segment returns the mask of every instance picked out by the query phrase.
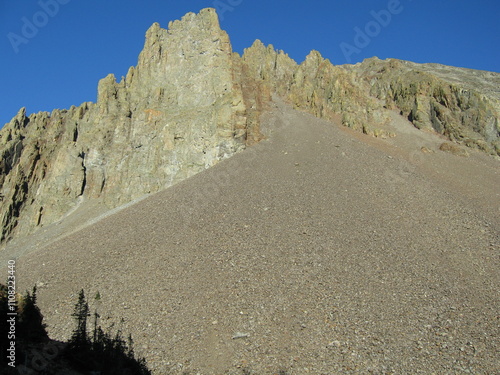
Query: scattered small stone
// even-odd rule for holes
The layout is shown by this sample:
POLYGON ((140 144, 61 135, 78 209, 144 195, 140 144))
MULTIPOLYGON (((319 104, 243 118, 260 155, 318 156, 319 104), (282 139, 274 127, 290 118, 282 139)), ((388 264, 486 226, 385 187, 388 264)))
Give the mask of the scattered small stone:
POLYGON ((446 152, 450 153, 454 155, 465 157, 469 157, 469 153, 464 149, 456 144, 448 142, 443 142, 439 147, 440 150, 446 152))
POLYGON ((334 347, 339 348, 341 345, 340 341, 336 340, 333 341, 328 344, 328 347, 334 347))
POLYGON ((247 338, 251 335, 247 334, 249 333, 237 332, 232 336, 232 339, 236 339, 247 338))

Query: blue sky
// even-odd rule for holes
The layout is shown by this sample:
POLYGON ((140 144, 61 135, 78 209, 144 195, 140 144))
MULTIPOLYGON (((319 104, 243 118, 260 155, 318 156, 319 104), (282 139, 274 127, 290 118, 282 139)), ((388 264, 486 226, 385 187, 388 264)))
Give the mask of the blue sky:
POLYGON ((220 9, 222 28, 229 33, 234 50, 240 53, 257 39, 283 50, 300 63, 313 48, 336 64, 355 63, 369 57, 396 58, 418 62, 433 62, 462 67, 500 72, 500 0, 322 0, 301 1, 289 0, 139 0, 0 0, 0 127, 11 119, 23 105, 29 113, 69 107, 83 102, 96 100, 97 81, 112 72, 119 78, 126 73, 129 67, 135 65, 143 45, 145 32, 154 21, 166 28, 170 20, 178 19, 190 11, 197 12, 206 6, 220 9))

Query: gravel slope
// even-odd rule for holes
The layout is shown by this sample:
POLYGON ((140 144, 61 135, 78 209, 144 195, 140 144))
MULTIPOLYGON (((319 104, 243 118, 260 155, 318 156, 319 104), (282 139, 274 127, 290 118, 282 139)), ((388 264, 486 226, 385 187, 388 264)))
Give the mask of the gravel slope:
POLYGON ((387 373, 410 374, 499 374, 499 231, 498 160, 473 152, 469 159, 437 151, 440 138, 420 132, 416 136, 410 126, 395 115, 396 139, 381 140, 367 137, 277 104, 265 121, 268 139, 208 170, 53 243, 21 257, 18 262, 18 282, 21 289, 39 284, 39 302, 53 337, 66 339, 74 326, 70 316, 78 291, 83 287, 91 297, 99 290, 102 299, 98 306, 105 325, 125 319, 120 328, 133 334, 137 353, 146 357, 155 374, 275 374, 284 369, 287 374, 387 373), (433 152, 424 154, 419 149, 424 146, 433 152))

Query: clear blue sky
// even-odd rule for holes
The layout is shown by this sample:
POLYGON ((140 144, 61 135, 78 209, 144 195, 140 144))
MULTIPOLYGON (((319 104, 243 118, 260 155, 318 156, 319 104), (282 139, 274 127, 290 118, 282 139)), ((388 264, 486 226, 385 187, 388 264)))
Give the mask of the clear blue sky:
POLYGON ((311 49, 315 49, 335 64, 356 63, 368 57, 396 58, 420 62, 433 62, 463 67, 500 72, 500 0, 302 0, 136 0, 0 0, 0 127, 11 119, 23 105, 29 113, 69 107, 87 101, 96 101, 97 81, 112 72, 119 78, 126 73, 129 67, 135 65, 143 45, 145 32, 154 21, 166 28, 170 20, 179 19, 186 13, 208 7, 224 8, 221 25, 229 34, 234 50, 240 53, 257 39, 283 50, 300 63, 311 49), (26 21, 34 25, 36 30, 27 26, 26 21))

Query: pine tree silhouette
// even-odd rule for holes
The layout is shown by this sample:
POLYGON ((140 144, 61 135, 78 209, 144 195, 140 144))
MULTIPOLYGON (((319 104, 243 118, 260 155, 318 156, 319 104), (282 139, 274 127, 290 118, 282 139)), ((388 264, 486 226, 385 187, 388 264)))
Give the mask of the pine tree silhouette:
POLYGON ((87 302, 85 298, 85 294, 83 288, 79 294, 78 302, 76 303, 74 313, 71 315, 77 320, 77 327, 73 333, 72 337, 70 341, 70 346, 80 349, 87 347, 89 343, 87 332, 87 320, 90 315, 89 311, 89 307, 87 302))
POLYGON ((121 330, 117 331, 114 337, 109 333, 104 332, 99 324, 99 314, 97 310, 94 312, 93 331, 90 335, 87 331, 88 319, 91 316, 86 298, 83 290, 81 290, 72 316, 76 319, 76 326, 66 352, 67 357, 75 365, 82 370, 89 371, 97 371, 104 375, 120 375, 124 374, 151 375, 143 358, 136 359, 133 348, 133 340, 129 335, 128 344, 124 341, 121 330))
POLYGON ((19 339, 28 342, 34 343, 47 341, 49 338, 46 330, 46 326, 43 322, 43 316, 39 308, 36 303, 37 299, 37 294, 36 296, 37 289, 34 285, 31 295, 28 291, 23 299, 22 310, 19 317, 19 321, 17 331, 19 339))
POLYGON ((47 342, 49 338, 43 322, 43 317, 37 305, 36 287, 33 288, 32 295, 28 292, 22 297, 16 294, 16 308, 14 312, 9 308, 8 295, 8 287, 0 283, 0 315, 2 318, 0 322, 0 348, 2 355, 0 359, 0 369, 8 368, 1 374, 18 374, 13 369, 7 366, 7 355, 5 354, 14 341, 16 366, 21 359, 26 357, 34 346, 47 342), (14 331, 10 331, 10 325, 7 321, 7 317, 14 318, 16 322, 14 331), (15 316, 6 314, 16 312, 15 316), (13 372, 6 371, 10 368, 13 372), (12 335, 7 335, 9 331, 12 335))
MULTIPOLYGON (((72 315, 75 319, 77 325, 67 346, 59 341, 61 352, 56 356, 43 359, 43 371, 39 374, 51 374, 62 368, 74 370, 79 370, 84 373, 96 372, 102 375, 151 375, 144 358, 135 358, 132 336, 129 336, 127 341, 122 337, 122 333, 119 329, 114 336, 104 331, 99 324, 99 315, 97 308, 94 314, 93 329, 91 333, 88 332, 88 319, 91 315, 83 288, 80 293, 72 315)), ((35 359, 35 354, 47 354, 43 348, 54 343, 48 336, 43 321, 43 317, 37 305, 36 286, 31 293, 27 292, 25 296, 19 299, 16 339, 16 360, 23 359, 27 363, 35 359)), ((5 354, 10 344, 7 333, 10 328, 6 318, 8 311, 8 289, 6 285, 0 284, 0 316, 4 317, 0 322, 0 348, 5 354)), ((17 374, 18 371, 7 366, 7 355, 2 355, 0 359, 0 374, 17 374)))

